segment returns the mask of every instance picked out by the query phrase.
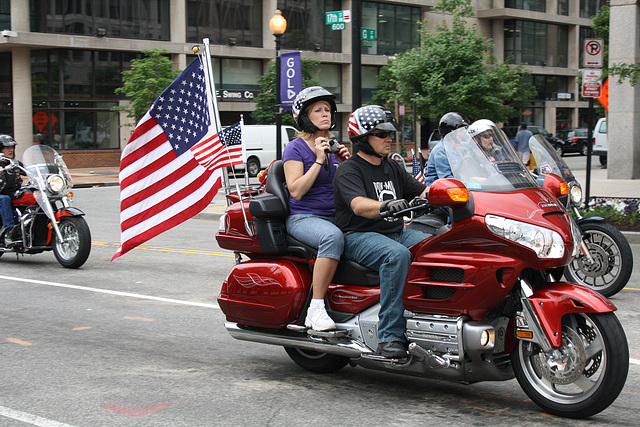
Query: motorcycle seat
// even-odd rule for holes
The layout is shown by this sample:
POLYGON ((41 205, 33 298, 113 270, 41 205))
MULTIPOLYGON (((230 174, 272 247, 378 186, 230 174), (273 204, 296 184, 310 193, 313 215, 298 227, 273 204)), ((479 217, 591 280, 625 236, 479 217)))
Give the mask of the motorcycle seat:
MULTIPOLYGON (((284 253, 304 259, 308 261, 317 258, 317 248, 312 247, 296 239, 287 233, 284 225, 285 219, 289 212, 288 202, 289 194, 286 183, 282 161, 278 160, 271 164, 268 171, 265 190, 270 196, 266 195, 256 196, 249 205, 250 212, 254 218, 256 229, 260 243, 274 252, 284 253), (277 240, 272 245, 264 241, 277 240), (285 239, 281 239, 283 233, 285 239)), ((343 257, 334 276, 333 282, 337 284, 344 284, 368 286, 379 286, 379 276, 378 272, 343 257)))

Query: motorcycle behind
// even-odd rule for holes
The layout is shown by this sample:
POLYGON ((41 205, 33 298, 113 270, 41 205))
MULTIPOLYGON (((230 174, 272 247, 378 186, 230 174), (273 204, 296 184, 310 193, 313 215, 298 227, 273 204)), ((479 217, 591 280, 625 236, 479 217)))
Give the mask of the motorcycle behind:
POLYGON ((558 199, 568 211, 572 211, 576 218, 576 222, 582 234, 582 242, 581 249, 577 256, 568 264, 564 274, 569 281, 584 285, 599 292, 606 297, 613 296, 625 287, 633 271, 633 256, 631 248, 627 240, 621 232, 612 225, 605 222, 603 217, 594 216, 588 217, 583 217, 578 209, 582 202, 582 189, 564 160, 559 156, 548 141, 539 135, 534 135, 530 140, 529 144, 532 155, 532 171, 537 177, 538 184, 543 185, 545 178, 551 173, 561 176, 568 186, 568 194, 562 196, 558 199))
POLYGON ((84 213, 71 205, 73 183, 68 168, 60 155, 51 147, 44 145, 33 145, 23 152, 23 167, 16 160, 1 158, 10 163, 4 169, 17 169, 28 178, 28 182, 22 186, 13 202, 14 214, 21 229, 21 237, 16 240, 10 239, 4 231, 0 235, 0 256, 8 252, 19 254, 34 254, 52 250, 56 258, 61 265, 68 268, 78 268, 84 264, 89 256, 91 248, 91 239, 90 230, 83 217, 84 213))
POLYGON ((380 289, 378 273, 348 259, 342 259, 326 295, 328 312, 337 324, 337 330, 322 332, 306 329, 304 321, 311 294, 311 281, 315 250, 287 235, 283 219, 288 213, 288 195, 281 161, 270 165, 265 185, 256 196, 250 191, 228 194, 230 204, 221 218, 216 238, 220 247, 235 251, 237 261, 222 285, 218 303, 226 317, 225 328, 236 339, 283 346, 293 361, 311 372, 333 372, 350 365, 402 374, 462 382, 503 381, 515 378, 532 401, 549 413, 569 418, 584 418, 599 413, 613 403, 623 388, 629 368, 629 350, 624 331, 615 314, 616 307, 599 293, 581 285, 560 281, 565 266, 579 250, 579 230, 550 191, 558 192, 562 178, 550 174, 541 189, 496 125, 489 130, 495 139, 492 155, 480 149, 466 128, 449 133, 443 141, 455 178, 439 179, 432 184, 427 204, 419 199, 397 216, 439 208, 451 210, 451 222, 410 249, 414 257, 403 290, 406 324, 407 356, 393 360, 376 353, 380 289))

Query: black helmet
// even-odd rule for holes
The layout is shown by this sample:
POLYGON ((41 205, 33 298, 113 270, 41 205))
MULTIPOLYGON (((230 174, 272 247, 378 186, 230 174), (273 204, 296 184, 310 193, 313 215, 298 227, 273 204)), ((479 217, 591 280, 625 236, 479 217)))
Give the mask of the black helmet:
POLYGON ((444 138, 448 133, 461 127, 465 127, 469 125, 468 122, 464 116, 457 112, 449 112, 441 117, 438 128, 439 133, 441 138, 444 138))
POLYGON ((327 101, 331 107, 331 130, 336 126, 336 117, 337 109, 335 101, 335 96, 325 89, 319 86, 311 86, 299 92, 294 101, 292 107, 292 112, 294 120, 302 131, 313 133, 317 132, 319 129, 312 123, 308 117, 306 110, 307 107, 319 101, 327 101))
POLYGON ((390 111, 378 105, 370 105, 358 108, 350 115, 348 126, 348 132, 350 140, 355 143, 357 147, 365 153, 379 157, 375 152, 369 143, 367 137, 374 129, 378 129, 397 132, 400 128, 393 115, 390 111))
POLYGON ((7 135, 0 135, 0 143, 2 147, 13 147, 17 145, 17 142, 11 136, 7 135))

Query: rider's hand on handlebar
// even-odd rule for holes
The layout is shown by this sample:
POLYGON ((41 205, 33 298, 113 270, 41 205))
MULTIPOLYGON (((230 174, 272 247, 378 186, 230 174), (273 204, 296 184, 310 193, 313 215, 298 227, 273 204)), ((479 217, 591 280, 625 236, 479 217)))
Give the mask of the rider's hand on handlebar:
POLYGON ((389 200, 385 201, 381 204, 380 209, 381 214, 384 213, 387 214, 381 216, 388 216, 406 209, 409 207, 407 201, 403 199, 398 200, 389 200))

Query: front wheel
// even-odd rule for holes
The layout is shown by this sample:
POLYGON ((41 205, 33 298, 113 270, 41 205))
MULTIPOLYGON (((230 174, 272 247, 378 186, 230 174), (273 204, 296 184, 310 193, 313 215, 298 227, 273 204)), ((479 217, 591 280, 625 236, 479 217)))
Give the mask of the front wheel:
POLYGON ((91 239, 90 230, 84 218, 80 217, 63 217, 59 224, 59 228, 64 241, 60 242, 55 232, 53 235, 53 250, 56 258, 61 265, 67 268, 78 268, 84 264, 89 256, 91 248, 91 239))
POLYGON ((607 165, 607 156, 599 156, 599 161, 602 167, 607 165))
POLYGON ((303 349, 289 347, 285 347, 285 350, 291 359, 299 366, 309 371, 317 373, 333 373, 343 368, 348 363, 349 359, 345 357, 303 349))
POLYGON ((607 297, 614 295, 625 287, 632 273, 633 267, 633 255, 629 243, 621 232, 611 225, 603 222, 586 222, 578 225, 583 233, 583 240, 593 260, 591 264, 582 253, 572 260, 565 270, 565 275, 568 281, 577 283, 588 287, 607 297))
POLYGON ((519 341, 511 356, 515 375, 520 385, 531 400, 548 413, 569 418, 586 418, 602 411, 612 404, 623 388, 629 368, 629 350, 624 332, 616 316, 612 313, 585 314, 577 313, 564 316, 562 320, 562 347, 545 354, 535 343, 519 341))

